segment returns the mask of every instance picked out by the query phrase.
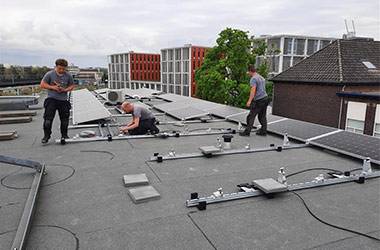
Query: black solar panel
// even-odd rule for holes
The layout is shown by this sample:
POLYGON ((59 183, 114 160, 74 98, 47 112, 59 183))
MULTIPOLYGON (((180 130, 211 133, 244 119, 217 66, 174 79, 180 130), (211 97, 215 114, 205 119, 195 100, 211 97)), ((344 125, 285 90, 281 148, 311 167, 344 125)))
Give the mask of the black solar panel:
POLYGON ((185 108, 181 108, 169 111, 166 113, 178 119, 182 120, 186 120, 194 118, 196 118, 208 115, 208 113, 204 111, 191 107, 187 107, 185 108))
POLYGON ((314 145, 344 154, 348 155, 362 159, 363 158, 369 157, 373 160, 378 164, 380 163, 380 139, 375 137, 358 134, 346 131, 342 131, 337 133, 324 137, 311 141, 310 144, 314 145))
POLYGON ((338 128, 333 128, 301 121, 289 119, 282 121, 278 122, 268 125, 268 131, 274 133, 281 135, 287 133, 290 138, 296 139, 301 141, 305 141, 308 139, 321 135, 331 132, 336 131, 338 128))
POLYGON ((225 106, 221 106, 214 109, 208 110, 210 113, 216 116, 220 117, 225 118, 229 116, 241 113, 247 111, 244 109, 238 108, 230 106, 223 105, 225 106))

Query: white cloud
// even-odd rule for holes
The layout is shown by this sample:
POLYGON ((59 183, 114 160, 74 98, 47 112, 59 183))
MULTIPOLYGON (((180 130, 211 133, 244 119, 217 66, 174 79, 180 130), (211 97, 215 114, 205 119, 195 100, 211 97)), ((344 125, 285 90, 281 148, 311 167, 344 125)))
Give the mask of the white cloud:
POLYGON ((226 27, 230 27, 242 29, 258 35, 263 34, 301 34, 321 36, 341 37, 345 31, 344 24, 344 19, 354 19, 358 35, 369 36, 380 39, 380 5, 378 0, 359 1, 355 0, 337 1, 333 2, 325 0, 314 2, 303 0, 284 1, 280 0, 263 1, 251 0, 210 0, 206 1, 194 0, 137 0, 124 1, 120 0, 54 0, 46 1, 36 0, 0 0, 0 62, 8 62, 12 59, 17 62, 23 62, 23 56, 42 54, 47 58, 59 55, 70 57, 81 57, 83 61, 88 58, 87 66, 91 65, 91 58, 101 58, 108 54, 112 53, 132 50, 137 51, 159 52, 160 48, 182 45, 188 43, 211 46, 220 31, 226 27))

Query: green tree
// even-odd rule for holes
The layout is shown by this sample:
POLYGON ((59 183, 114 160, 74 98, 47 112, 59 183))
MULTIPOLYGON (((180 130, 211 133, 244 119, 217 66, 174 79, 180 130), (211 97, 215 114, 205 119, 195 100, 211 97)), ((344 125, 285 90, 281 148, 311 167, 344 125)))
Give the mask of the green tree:
MULTIPOLYGON (((217 45, 207 51, 203 64, 196 72, 197 91, 196 95, 200 98, 211 101, 235 106, 244 107, 249 95, 250 87, 248 83, 249 79, 247 72, 247 68, 249 64, 254 64, 257 55, 264 55, 267 46, 262 42, 258 42, 254 44, 252 40, 248 37, 248 32, 242 31, 237 29, 225 28, 219 35, 216 41, 217 45)), ((267 65, 259 67, 258 72, 262 74, 265 78, 268 72, 267 65)))

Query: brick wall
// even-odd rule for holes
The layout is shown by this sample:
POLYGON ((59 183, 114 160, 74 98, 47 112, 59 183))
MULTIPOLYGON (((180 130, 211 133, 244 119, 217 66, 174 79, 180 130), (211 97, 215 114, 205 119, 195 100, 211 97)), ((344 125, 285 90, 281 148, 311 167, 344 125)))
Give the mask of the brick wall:
POLYGON ((341 90, 342 86, 330 86, 314 84, 297 84, 276 82, 274 85, 273 114, 290 118, 314 123, 334 127, 338 127, 340 106, 341 106, 340 98, 335 94, 341 90))

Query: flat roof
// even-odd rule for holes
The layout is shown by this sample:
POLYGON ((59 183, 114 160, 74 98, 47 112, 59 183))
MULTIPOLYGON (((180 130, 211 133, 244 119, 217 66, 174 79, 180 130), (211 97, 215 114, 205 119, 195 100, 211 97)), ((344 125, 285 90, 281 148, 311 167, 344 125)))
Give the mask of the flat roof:
MULTIPOLYGON (((47 173, 44 177, 38 200, 38 205, 27 244, 30 249, 135 249, 346 249, 378 248, 376 241, 327 226, 310 216, 300 200, 293 193, 284 193, 273 199, 263 197, 251 198, 209 205, 204 211, 186 207, 185 202, 193 192, 198 192, 200 196, 210 195, 222 186, 224 193, 237 192, 237 184, 250 182, 255 179, 276 178, 280 167, 285 167, 287 173, 313 168, 331 168, 343 171, 362 167, 361 161, 314 147, 308 147, 279 152, 275 151, 258 153, 169 161, 160 163, 147 161, 155 152, 164 153, 174 149, 176 153, 199 152, 199 146, 215 145, 218 135, 211 135, 162 139, 121 140, 61 145, 52 143, 41 146, 43 112, 42 99, 32 123, 0 125, 0 131, 17 130, 19 138, 0 143, 1 154, 38 161, 46 165, 47 173), (160 199, 138 204, 133 203, 123 182, 123 174, 146 174, 150 183, 161 195, 160 199)), ((325 220, 335 224, 375 236, 380 238, 379 213, 380 198, 379 193, 380 179, 372 179, 363 184, 351 183, 304 190, 298 192, 306 201, 312 211, 325 220)), ((33 177, 32 170, 0 163, 0 246, 9 250, 19 222, 33 177)), ((232 143, 233 148, 240 148, 249 144, 252 149, 283 143, 283 138, 272 134, 264 137, 253 134, 249 137, 234 136, 232 143)), ((190 124, 188 129, 237 127, 235 122, 223 122, 190 124)), ((310 171, 287 179, 289 184, 313 180, 321 171, 310 171)), ((56 116, 52 138, 59 138, 59 120, 56 116)), ((184 129, 174 125, 161 125, 159 129, 168 131, 184 129)), ((172 117, 164 115, 157 118, 166 121, 175 121, 172 117)), ((84 129, 69 130, 69 135, 73 136, 84 129)), ((157 104, 165 101, 153 99, 145 104, 157 104)), ((118 118, 118 122, 127 122, 131 118, 118 118)), ((296 144, 301 142, 291 141, 296 144)))

